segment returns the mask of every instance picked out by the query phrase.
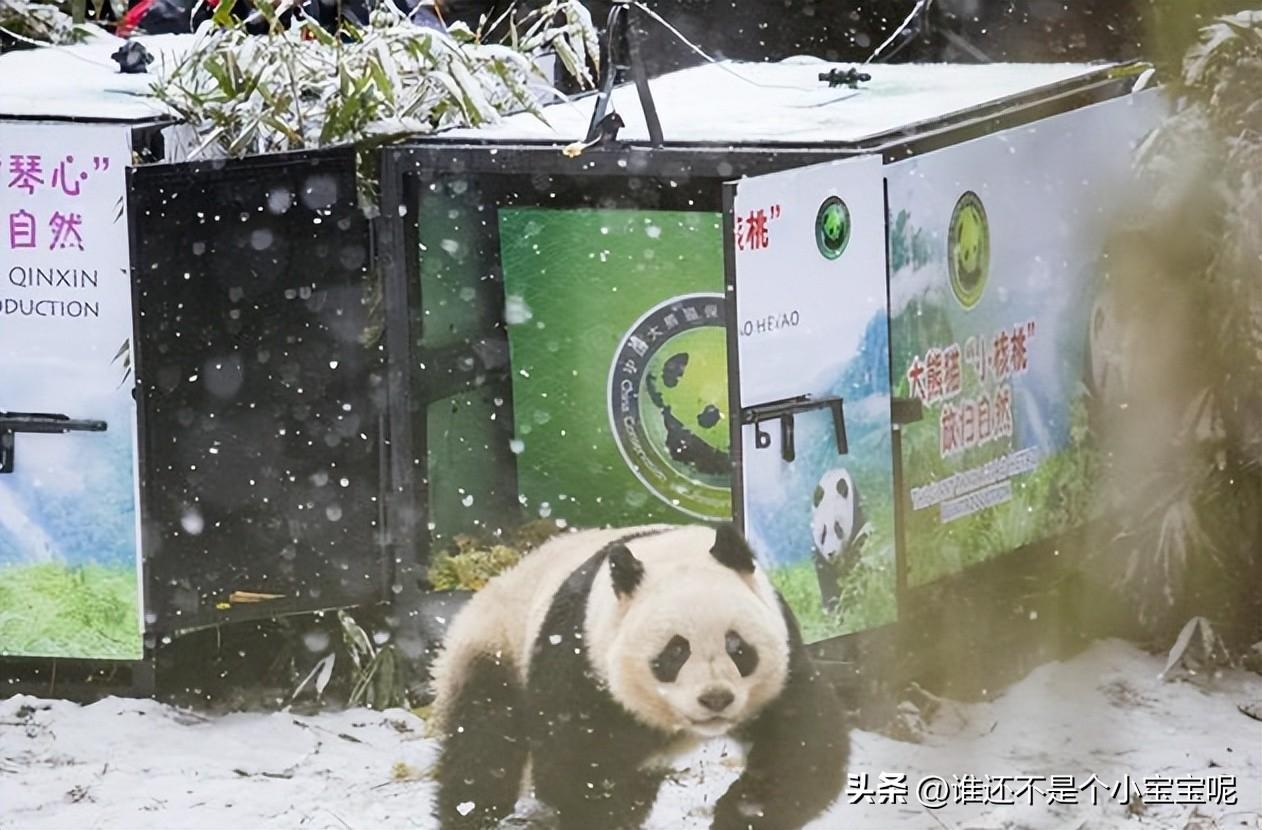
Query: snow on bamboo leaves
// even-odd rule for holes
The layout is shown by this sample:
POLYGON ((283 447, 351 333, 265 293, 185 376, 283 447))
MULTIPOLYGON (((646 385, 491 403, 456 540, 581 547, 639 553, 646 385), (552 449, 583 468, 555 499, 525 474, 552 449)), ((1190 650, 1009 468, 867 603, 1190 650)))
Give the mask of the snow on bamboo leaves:
POLYGON ((308 18, 294 18, 286 23, 277 13, 280 7, 267 5, 268 34, 252 35, 229 11, 202 25, 191 50, 177 62, 156 67, 154 94, 194 129, 200 141, 194 156, 231 157, 348 144, 378 137, 492 123, 505 114, 526 111, 543 118, 538 91, 550 83, 534 61, 545 52, 554 52, 564 68, 587 85, 599 60, 598 40, 588 12, 577 0, 553 0, 506 26, 491 26, 492 30, 508 29, 502 43, 491 42, 485 31, 473 32, 459 24, 444 32, 415 25, 386 2, 375 8, 365 29, 346 23, 333 35, 308 18))

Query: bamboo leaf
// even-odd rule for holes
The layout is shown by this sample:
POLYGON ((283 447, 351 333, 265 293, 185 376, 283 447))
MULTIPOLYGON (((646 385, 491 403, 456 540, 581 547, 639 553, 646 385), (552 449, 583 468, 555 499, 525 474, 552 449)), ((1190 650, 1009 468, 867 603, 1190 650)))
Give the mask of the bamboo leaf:
POLYGON ((567 71, 573 76, 584 82, 590 82, 590 76, 586 67, 580 60, 578 56, 564 39, 557 39, 553 44, 558 58, 567 71))
POLYGON ((282 122, 280 119, 273 115, 266 115, 263 119, 263 124, 282 134, 289 140, 291 149, 300 149, 303 143, 303 138, 301 134, 282 122))
POLYGON ((343 632, 344 640, 348 649, 352 655, 358 654, 369 658, 375 654, 375 650, 366 632, 347 614, 343 611, 339 611, 338 616, 343 632))
POLYGON ((218 84, 225 97, 230 98, 235 97, 235 90, 228 72, 222 64, 216 61, 208 61, 203 68, 218 84))
POLYGON ((222 0, 216 7, 212 19, 213 24, 218 27, 227 28, 233 25, 235 21, 232 15, 236 0, 222 0))
POLYGON ((336 653, 330 653, 319 661, 297 686, 289 697, 291 702, 296 699, 309 682, 315 679, 315 688, 318 696, 322 694, 331 678, 336 659, 336 653))

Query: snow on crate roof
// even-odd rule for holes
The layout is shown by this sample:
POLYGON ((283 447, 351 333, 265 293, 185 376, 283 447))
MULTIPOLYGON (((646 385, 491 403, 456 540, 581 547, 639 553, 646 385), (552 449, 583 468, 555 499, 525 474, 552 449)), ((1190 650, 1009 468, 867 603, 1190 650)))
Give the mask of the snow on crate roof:
MULTIPOLYGON (((1032 91, 1097 74, 1111 67, 1106 64, 880 64, 861 67, 873 77, 855 89, 828 86, 817 77, 832 68, 848 69, 854 64, 835 64, 812 58, 796 58, 776 63, 746 63, 726 61, 682 70, 652 79, 651 90, 667 143, 771 143, 792 145, 858 142, 918 123, 935 120, 1032 91)), ((459 129, 441 132, 440 138, 505 142, 570 142, 584 137, 596 99, 593 95, 545 107, 546 125, 530 114, 518 114, 479 129, 459 129)), ((618 135, 621 140, 646 141, 648 133, 634 86, 627 84, 614 90, 613 105, 627 124, 618 135)))
MULTIPOLYGON (((855 143, 918 123, 940 119, 1015 96, 1100 74, 1111 64, 883 64, 861 67, 873 77, 856 91, 845 87, 830 88, 817 76, 836 66, 844 70, 853 66, 800 57, 776 63, 725 62, 698 66, 661 76, 650 83, 667 143, 809 144, 855 143)), ((121 74, 110 56, 126 41, 101 32, 84 44, 13 51, 0 56, 0 118, 143 121, 172 115, 149 91, 163 62, 178 61, 196 41, 192 34, 136 37, 155 58, 147 74, 121 74)), ((584 136, 596 97, 591 94, 571 102, 546 106, 547 125, 525 112, 482 127, 450 130, 440 133, 439 140, 569 143, 584 136)), ((626 122, 619 139, 647 141, 647 132, 634 87, 628 84, 614 90, 614 105, 626 122)), ((417 135, 418 140, 433 140, 434 135, 417 135)))
POLYGON ((51 46, 13 51, 0 56, 0 118, 86 119, 116 121, 141 121, 169 115, 166 107, 148 94, 161 61, 177 60, 193 43, 190 35, 166 35, 137 38, 154 57, 149 73, 121 74, 110 56, 127 41, 102 32, 83 43, 71 46, 51 46))

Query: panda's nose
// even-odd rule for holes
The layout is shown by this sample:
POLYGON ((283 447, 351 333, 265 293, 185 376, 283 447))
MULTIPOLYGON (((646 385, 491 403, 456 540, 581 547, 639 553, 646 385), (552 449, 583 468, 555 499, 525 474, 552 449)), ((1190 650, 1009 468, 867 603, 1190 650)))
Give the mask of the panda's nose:
POLYGON ((698 702, 709 710, 716 713, 721 712, 727 708, 734 701, 734 694, 729 690, 725 688, 711 688, 698 697, 698 702))

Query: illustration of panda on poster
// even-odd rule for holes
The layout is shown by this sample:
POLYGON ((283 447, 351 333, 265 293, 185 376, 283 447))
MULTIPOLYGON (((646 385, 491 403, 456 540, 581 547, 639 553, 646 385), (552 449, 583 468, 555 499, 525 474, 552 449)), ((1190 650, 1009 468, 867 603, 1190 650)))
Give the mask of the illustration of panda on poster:
POLYGON ((744 771, 714 806, 713 830, 796 830, 822 814, 839 798, 845 786, 849 741, 841 698, 812 664, 793 614, 741 535, 729 524, 590 530, 555 536, 479 591, 454 619, 434 667, 435 715, 442 744, 438 770, 437 814, 443 830, 495 828, 528 795, 545 805, 547 815, 528 826, 579 830, 639 828, 650 814, 672 759, 708 739, 728 736, 746 747, 744 771))

